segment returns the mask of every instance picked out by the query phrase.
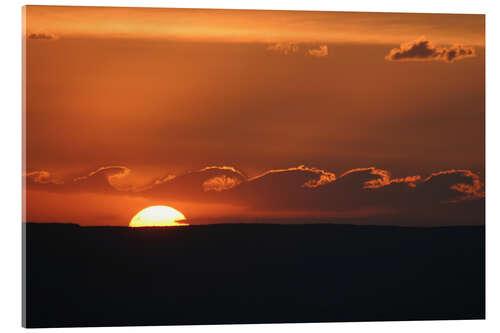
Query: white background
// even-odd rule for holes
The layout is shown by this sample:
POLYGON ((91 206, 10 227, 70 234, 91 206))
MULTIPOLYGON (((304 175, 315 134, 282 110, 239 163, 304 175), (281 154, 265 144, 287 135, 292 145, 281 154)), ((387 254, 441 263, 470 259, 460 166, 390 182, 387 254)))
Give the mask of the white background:
MULTIPOLYGON (((498 154, 499 132, 499 69, 500 11, 497 1, 422 0, 414 1, 377 0, 353 0, 338 2, 314 0, 289 0, 280 2, 271 0, 195 1, 70 1, 14 1, 3 0, 0 11, 2 28, 0 47, 1 51, 0 94, 0 134, 1 138, 0 163, 0 217, 0 329, 5 332, 13 332, 21 330, 21 139, 21 6, 27 4, 172 7, 209 8, 266 9, 408 12, 459 13, 476 13, 487 14, 486 57, 487 83, 486 123, 487 141, 486 193, 487 221, 487 319, 470 321, 371 322, 365 323, 337 323, 254 325, 184 326, 164 327, 92 328, 74 329, 70 331, 82 331, 159 332, 167 329, 171 332, 252 332, 256 330, 267 332, 300 332, 304 331, 325 332, 356 332, 360 331, 381 332, 470 332, 474 330, 482 332, 500 332, 500 271, 500 254, 499 211, 497 207, 500 199, 498 170, 500 169, 498 154)), ((49 331, 65 332, 71 329, 49 329, 49 331)))

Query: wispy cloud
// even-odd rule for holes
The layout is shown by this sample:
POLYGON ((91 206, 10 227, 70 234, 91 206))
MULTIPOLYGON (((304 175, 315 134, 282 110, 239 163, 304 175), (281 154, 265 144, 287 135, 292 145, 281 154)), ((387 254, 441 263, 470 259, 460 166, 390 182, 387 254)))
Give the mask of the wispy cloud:
POLYGON ((287 55, 299 52, 300 47, 296 44, 291 42, 279 42, 281 43, 277 43, 269 45, 268 44, 267 50, 274 52, 277 52, 282 54, 287 55))
POLYGON ((328 56, 328 46, 326 45, 321 45, 317 48, 315 48, 307 50, 307 53, 312 56, 317 57, 324 57, 328 56))
POLYGON ((285 55, 297 54, 302 53, 300 54, 307 55, 317 57, 324 57, 328 56, 328 45, 320 45, 316 47, 311 47, 311 45, 303 44, 300 47, 299 44, 292 42, 281 42, 269 45, 268 44, 267 50, 285 55), (301 48, 305 51, 300 52, 301 48))
POLYGON ((42 184, 63 184, 64 180, 54 179, 52 175, 49 171, 41 170, 39 171, 35 171, 24 174, 25 177, 29 180, 35 183, 42 184))

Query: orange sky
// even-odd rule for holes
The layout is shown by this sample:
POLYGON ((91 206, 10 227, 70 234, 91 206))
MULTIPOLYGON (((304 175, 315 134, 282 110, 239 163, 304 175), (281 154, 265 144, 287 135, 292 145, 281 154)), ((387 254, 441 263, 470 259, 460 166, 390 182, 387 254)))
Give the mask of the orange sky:
POLYGON ((462 216, 460 223, 482 223, 483 208, 470 208, 482 200, 484 188, 475 188, 476 175, 482 187, 484 180, 484 15, 461 15, 254 11, 28 6, 25 12, 25 72, 27 209, 25 220, 125 225, 137 211, 152 204, 166 204, 181 210, 188 218, 229 217, 296 217, 372 217, 384 213, 396 218, 415 216, 414 206, 422 205, 418 215, 434 218, 462 216), (419 175, 421 180, 413 185, 386 182, 383 188, 367 189, 365 181, 381 179, 379 174, 360 170, 358 181, 343 182, 341 175, 351 169, 373 166, 391 172, 391 180, 419 175), (262 190, 290 200, 260 200, 262 190), (387 201, 394 191, 403 191, 406 202, 387 201), (462 171, 428 178, 432 173, 445 170, 470 170, 474 176, 462 171), (275 180, 259 182, 259 176, 270 170, 282 170, 271 174, 275 180), (335 175, 335 179, 308 169, 288 170, 301 165, 335 175), (427 188, 438 194, 434 203, 425 201, 427 188), (305 189, 304 183, 324 179, 319 187, 305 189), (233 166, 237 172, 222 168, 200 171, 209 166, 233 166), (88 177, 75 183, 75 177, 88 177), (457 184, 474 187, 465 189, 457 184))

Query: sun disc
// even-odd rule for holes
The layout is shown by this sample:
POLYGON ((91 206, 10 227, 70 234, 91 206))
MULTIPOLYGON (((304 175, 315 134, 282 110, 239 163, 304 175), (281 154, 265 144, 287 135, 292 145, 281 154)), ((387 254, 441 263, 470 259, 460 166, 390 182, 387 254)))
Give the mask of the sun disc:
POLYGON ((180 212, 172 207, 159 205, 160 206, 151 206, 144 209, 139 212, 132 218, 130 222, 129 227, 153 227, 176 226, 185 226, 189 224, 185 223, 178 223, 178 221, 186 220, 185 216, 180 212))

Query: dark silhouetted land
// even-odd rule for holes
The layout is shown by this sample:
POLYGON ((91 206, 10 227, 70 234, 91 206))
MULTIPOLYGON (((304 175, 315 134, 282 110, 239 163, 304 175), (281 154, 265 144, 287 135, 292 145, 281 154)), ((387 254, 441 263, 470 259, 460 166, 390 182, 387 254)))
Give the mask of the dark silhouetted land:
POLYGON ((239 224, 159 228, 88 227, 68 224, 24 224, 26 239, 26 326, 33 327, 259 323, 347 321, 457 319, 481 319, 485 317, 485 227, 413 228, 317 224, 313 225, 287 225, 239 224))

